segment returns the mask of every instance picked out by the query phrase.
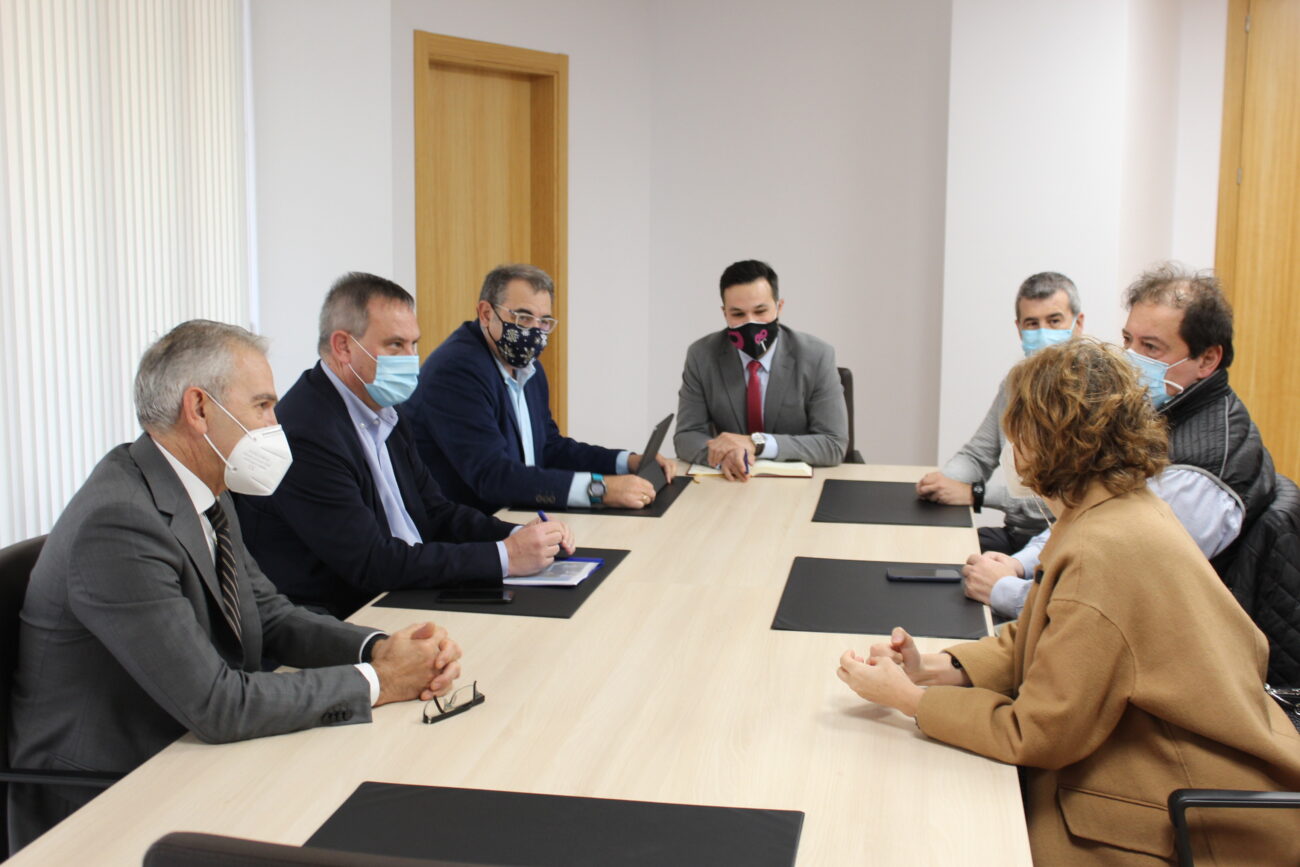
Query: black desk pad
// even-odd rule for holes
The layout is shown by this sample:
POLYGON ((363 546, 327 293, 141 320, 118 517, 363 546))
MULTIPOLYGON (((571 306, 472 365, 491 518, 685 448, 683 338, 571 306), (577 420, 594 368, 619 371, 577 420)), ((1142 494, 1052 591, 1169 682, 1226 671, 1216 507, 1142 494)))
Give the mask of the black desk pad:
POLYGON ((749 809, 534 794, 487 790, 364 782, 304 845, 378 855, 435 858, 477 864, 542 865, 683 865, 793 865, 805 814, 793 811, 749 809))
POLYGON ((944 505, 918 499, 914 483, 903 483, 826 479, 813 519, 814 522, 882 524, 951 527, 972 527, 969 507, 944 505))
POLYGON ((892 582, 884 577, 887 566, 914 569, 955 568, 951 564, 879 562, 797 557, 792 566, 772 626, 776 630, 885 635, 899 625, 915 636, 967 639, 977 639, 986 636, 983 605, 964 596, 960 583, 892 582))
POLYGON ((585 601, 630 552, 625 549, 586 548, 579 546, 573 556, 584 558, 600 558, 605 562, 589 577, 575 587, 508 587, 514 594, 514 600, 504 604, 454 603, 437 601, 438 589, 430 588, 411 589, 392 591, 375 603, 376 607, 406 608, 570 619, 585 601))
MULTIPOLYGON (((643 509, 605 508, 594 509, 586 507, 550 506, 543 510, 547 512, 570 513, 657 518, 661 517, 692 481, 691 477, 683 475, 675 478, 670 484, 659 490, 653 502, 647 507, 643 509)), ((513 510, 520 510, 513 506, 513 510)))

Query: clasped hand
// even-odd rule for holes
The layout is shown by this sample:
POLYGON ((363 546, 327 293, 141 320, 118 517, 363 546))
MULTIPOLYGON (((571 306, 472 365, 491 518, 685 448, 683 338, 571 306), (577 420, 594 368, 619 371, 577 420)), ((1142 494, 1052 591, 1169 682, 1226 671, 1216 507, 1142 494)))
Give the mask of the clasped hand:
POLYGON ((745 435, 732 433, 723 433, 705 443, 708 449, 707 462, 709 466, 720 467, 726 480, 745 482, 749 481, 749 470, 756 458, 756 448, 751 438, 745 435))
POLYGON ((910 716, 915 716, 924 692, 922 687, 933 685, 971 685, 964 672, 953 667, 950 655, 945 653, 923 654, 919 652, 912 637, 901 627, 895 627, 888 643, 873 645, 866 660, 850 649, 841 656, 837 676, 861 697, 872 702, 895 708, 910 716))
POLYGON ((375 643, 372 654, 372 664, 380 682, 380 695, 376 705, 419 698, 424 701, 447 694, 460 674, 459 660, 462 654, 459 645, 448 637, 446 630, 431 621, 411 625, 375 643))

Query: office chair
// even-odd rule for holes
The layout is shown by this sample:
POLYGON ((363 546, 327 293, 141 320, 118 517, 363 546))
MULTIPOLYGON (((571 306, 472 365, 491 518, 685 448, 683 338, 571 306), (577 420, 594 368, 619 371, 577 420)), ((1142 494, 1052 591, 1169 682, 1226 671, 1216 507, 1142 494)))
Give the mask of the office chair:
POLYGON ((1180 867, 1192 867, 1194 862, 1186 816, 1186 810, 1193 808, 1278 808, 1295 809, 1300 808, 1300 792, 1269 792, 1205 789, 1181 789, 1171 792, 1167 804, 1175 835, 1175 849, 1180 867))
POLYGON ((7 789, 9 783, 54 784, 104 789, 120 778, 120 773, 81 772, 12 768, 8 764, 9 749, 8 744, 10 697, 19 648, 19 618, 31 572, 38 558, 46 538, 41 536, 0 549, 0 856, 8 853, 7 820, 7 789))
POLYGON ((838 367, 838 371, 844 394, 848 417, 848 442, 844 463, 861 464, 865 463, 863 457, 855 448, 855 424, 853 386, 853 374, 848 368, 838 367))
POLYGON ((338 850, 277 844, 204 833, 186 832, 173 832, 155 841, 145 853, 142 867, 253 867, 466 867, 462 863, 442 860, 375 855, 338 850))

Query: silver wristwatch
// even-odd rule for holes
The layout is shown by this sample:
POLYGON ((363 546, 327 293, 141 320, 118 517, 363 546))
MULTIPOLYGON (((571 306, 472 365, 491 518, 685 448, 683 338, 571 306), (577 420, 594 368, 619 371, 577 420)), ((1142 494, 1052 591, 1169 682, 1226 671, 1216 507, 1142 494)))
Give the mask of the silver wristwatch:
POLYGON ((751 433, 750 437, 755 446, 755 456, 757 457, 761 456, 764 450, 767 439, 764 433, 759 432, 751 433))

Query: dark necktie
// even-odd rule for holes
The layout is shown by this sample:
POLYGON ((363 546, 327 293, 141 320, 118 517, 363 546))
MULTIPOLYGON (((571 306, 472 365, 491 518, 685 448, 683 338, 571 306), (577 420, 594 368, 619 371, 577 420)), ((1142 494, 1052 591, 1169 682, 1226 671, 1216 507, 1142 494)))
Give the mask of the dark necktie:
POLYGON ((215 554, 215 563, 221 590, 221 609, 237 639, 242 640, 237 574, 229 521, 218 500, 204 512, 215 532, 216 537, 215 554))
POLYGON ((747 421, 748 433, 763 432, 762 392, 759 378, 760 362, 752 359, 748 364, 747 407, 747 421))

